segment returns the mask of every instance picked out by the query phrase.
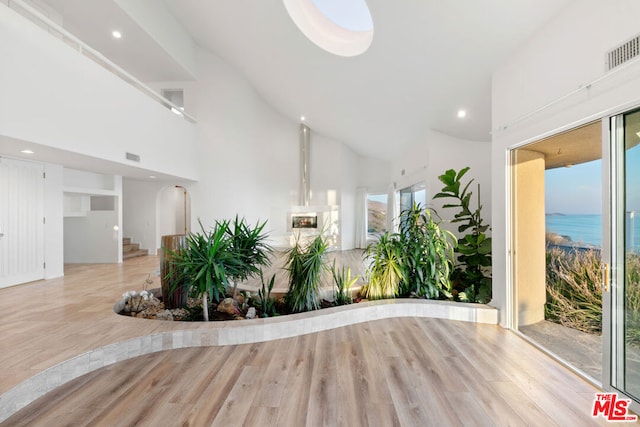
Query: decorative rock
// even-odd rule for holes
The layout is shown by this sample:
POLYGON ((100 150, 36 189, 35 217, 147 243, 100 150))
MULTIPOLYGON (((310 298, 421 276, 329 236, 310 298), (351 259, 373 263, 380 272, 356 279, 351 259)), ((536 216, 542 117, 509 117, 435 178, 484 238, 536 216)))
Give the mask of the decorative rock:
POLYGON ((173 321, 174 319, 172 312, 169 310, 164 310, 156 313, 156 316, 155 316, 157 320, 166 320, 173 321))
POLYGON ((219 312, 225 313, 230 315, 234 315, 239 313, 239 306, 238 302, 231 298, 226 298, 218 305, 217 310, 219 312))
POLYGON ((123 311, 124 311, 126 304, 126 300, 123 298, 116 302, 116 303, 114 306, 114 310, 116 313, 120 313, 123 311))
POLYGON ((152 288, 154 289, 149 289, 148 292, 150 292, 153 296, 154 298, 158 299, 162 296, 162 292, 161 288, 152 288))
POLYGON ((255 307, 249 307, 249 308, 246 314, 246 318, 249 319, 254 319, 256 316, 256 311, 255 307))

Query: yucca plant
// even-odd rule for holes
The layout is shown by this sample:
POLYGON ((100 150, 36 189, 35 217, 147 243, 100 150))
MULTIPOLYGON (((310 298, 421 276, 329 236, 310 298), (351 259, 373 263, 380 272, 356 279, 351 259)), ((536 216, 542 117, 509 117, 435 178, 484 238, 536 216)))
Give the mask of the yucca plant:
POLYGON ((233 290, 232 294, 235 298, 237 288, 238 281, 244 281, 261 273, 261 267, 269 265, 272 249, 266 242, 267 234, 262 232, 266 225, 266 221, 262 223, 256 223, 254 227, 249 226, 243 217, 241 220, 236 214, 234 222, 228 222, 226 229, 226 235, 229 240, 229 249, 234 255, 234 262, 229 271, 230 277, 233 281, 233 290))
POLYGON ((217 222, 211 231, 206 231, 200 221, 199 223, 202 231, 201 235, 192 233, 186 236, 186 244, 184 249, 172 253, 175 268, 179 275, 189 287, 191 294, 198 298, 202 298, 203 317, 205 321, 209 320, 208 306, 210 298, 218 302, 224 295, 228 286, 229 273, 236 261, 233 254, 230 250, 230 241, 227 237, 229 221, 217 222))
POLYGON ((206 322, 210 319, 208 310, 209 300, 219 302, 227 293, 229 286, 229 279, 243 280, 260 272, 259 266, 268 264, 271 248, 265 243, 266 235, 262 233, 266 223, 257 223, 254 228, 247 225, 244 219, 239 219, 237 215, 233 223, 229 220, 217 221, 210 231, 205 230, 200 220, 201 233, 192 233, 186 236, 184 249, 175 252, 169 251, 173 258, 174 270, 178 275, 177 285, 182 280, 189 288, 189 292, 197 298, 202 298, 203 317, 206 322))
POLYGON ((316 237, 307 245, 303 244, 300 240, 300 235, 297 236, 293 247, 288 251, 285 264, 285 268, 289 276, 289 288, 287 293, 285 299, 289 308, 292 312, 300 312, 314 310, 320 308, 319 294, 321 274, 326 267, 325 257, 329 245, 321 234, 316 237))
POLYGON ((264 280, 265 279, 260 272, 261 284, 261 288, 258 292, 258 297, 256 301, 262 317, 271 317, 277 314, 276 311, 276 303, 275 299, 271 297, 271 293, 273 289, 275 281, 275 274, 271 276, 267 285, 264 280))
POLYGON ((395 298, 398 294, 400 282, 402 278, 401 261, 403 250, 397 235, 386 232, 379 237, 377 242, 368 246, 364 253, 365 257, 371 259, 371 264, 369 268, 369 283, 363 288, 363 296, 368 299, 374 299, 395 298))
POLYGON ((344 305, 352 303, 352 298, 350 292, 351 287, 359 280, 359 276, 353 277, 352 279, 350 267, 342 266, 340 269, 336 268, 335 259, 330 270, 336 287, 334 291, 334 303, 338 305, 344 305))

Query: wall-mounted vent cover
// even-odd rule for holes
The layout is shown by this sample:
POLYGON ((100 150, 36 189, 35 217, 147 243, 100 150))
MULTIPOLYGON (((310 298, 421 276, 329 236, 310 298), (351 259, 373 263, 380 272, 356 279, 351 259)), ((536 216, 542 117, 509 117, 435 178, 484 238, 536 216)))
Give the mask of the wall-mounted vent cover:
POLYGON ((126 158, 127 160, 131 160, 136 162, 140 162, 140 157, 139 155, 127 152, 126 154, 126 158))
POLYGON ((634 58, 640 54, 640 35, 638 35, 607 53, 607 71, 611 70, 616 67, 634 58))

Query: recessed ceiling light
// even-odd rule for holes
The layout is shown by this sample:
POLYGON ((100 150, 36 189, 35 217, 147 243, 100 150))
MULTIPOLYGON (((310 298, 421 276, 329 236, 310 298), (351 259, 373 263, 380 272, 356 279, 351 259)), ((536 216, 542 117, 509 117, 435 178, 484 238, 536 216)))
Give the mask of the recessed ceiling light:
POLYGON ((25 150, 21 150, 20 152, 26 154, 34 154, 34 151, 27 149, 23 149, 25 150))
POLYGON ((150 179, 154 179, 157 177, 154 175, 150 175, 149 177, 150 179))
POLYGON ((112 37, 116 39, 121 39, 122 37, 122 33, 120 31, 116 30, 115 30, 113 31, 112 32, 112 37))
POLYGON ((305 116, 301 116, 300 119, 300 120, 304 122, 306 120, 305 116))
POLYGON ((458 118, 462 118, 466 117, 466 111, 461 109, 461 110, 458 111, 457 116, 458 118))

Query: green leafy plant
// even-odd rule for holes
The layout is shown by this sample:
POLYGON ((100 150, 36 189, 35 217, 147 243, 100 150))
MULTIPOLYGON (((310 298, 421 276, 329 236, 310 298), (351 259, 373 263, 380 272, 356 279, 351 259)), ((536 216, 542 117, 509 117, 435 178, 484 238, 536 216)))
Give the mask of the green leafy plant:
POLYGON ((451 288, 450 275, 454 265, 454 259, 455 236, 450 232, 441 228, 433 219, 430 211, 423 209, 417 204, 401 213, 399 229, 400 245, 403 249, 401 268, 402 276, 401 294, 436 299, 442 297, 451 298, 451 288))
POLYGON ((271 297, 271 293, 273 289, 275 281, 275 274, 270 277, 268 284, 269 285, 265 284, 264 277, 260 273, 261 281, 261 288, 258 292, 258 297, 256 300, 258 308, 263 317, 272 317, 277 314, 276 307, 276 303, 275 299, 271 297))
POLYGON ((401 212, 399 233, 385 233, 379 237, 378 241, 368 246, 364 256, 372 261, 368 271, 369 282, 364 291, 364 296, 369 299, 392 298, 398 295, 426 298, 451 298, 451 284, 449 278, 454 262, 455 237, 449 232, 440 228, 433 219, 429 211, 422 209, 418 203, 411 208, 401 212))
POLYGON ((379 237, 377 242, 369 245, 364 252, 364 256, 371 259, 371 264, 368 271, 369 283, 363 288, 363 296, 368 299, 375 299, 394 298, 398 295, 400 282, 402 278, 402 273, 401 266, 403 251, 397 234, 386 232, 379 237))
POLYGON ((437 178, 446 186, 432 198, 449 198, 456 199, 455 203, 445 204, 442 208, 456 208, 460 211, 454 215, 453 223, 459 223, 458 233, 466 233, 458 241, 456 251, 458 255, 458 263, 452 275, 452 279, 457 285, 457 298, 462 301, 467 301, 485 303, 491 300, 492 282, 490 273, 491 263, 491 238, 486 235, 489 225, 483 223, 480 199, 480 187, 478 184, 477 206, 474 210, 470 205, 472 193, 469 189, 473 179, 463 186, 461 180, 470 168, 466 167, 457 172, 451 168, 437 178))
POLYGON ((336 268, 335 259, 331 269, 331 273, 336 287, 334 291, 334 303, 337 305, 344 305, 353 303, 350 291, 352 286, 359 280, 359 276, 353 277, 352 279, 350 267, 342 266, 340 269, 336 268))
POLYGON ((218 302, 225 293, 228 285, 229 269, 236 262, 230 249, 230 241, 226 237, 229 221, 217 222, 212 231, 206 231, 200 221, 199 223, 202 231, 201 235, 192 233, 186 236, 185 248, 179 251, 171 253, 175 267, 179 273, 180 279, 183 279, 189 288, 191 294, 198 298, 202 298, 202 304, 204 320, 209 321, 208 307, 209 303, 209 297, 218 302))
POLYGON ((319 293, 321 274, 326 267, 325 256, 328 248, 328 244, 321 233, 313 239, 307 246, 300 241, 300 236, 298 235, 293 247, 287 253, 285 267, 289 276, 289 288, 287 293, 285 299, 289 308, 292 312, 300 312, 320 309, 319 293))
POLYGON ((234 255, 234 262, 233 269, 230 270, 230 279, 234 282, 232 296, 236 296, 238 282, 242 281, 261 273, 261 266, 266 266, 270 264, 270 258, 269 256, 272 252, 272 248, 266 244, 267 234, 263 232, 267 222, 258 223, 253 227, 249 226, 243 217, 241 220, 237 215, 232 223, 228 222, 226 229, 226 235, 229 240, 229 249, 234 255))
POLYGON ((202 298, 203 317, 205 321, 209 321, 209 299, 218 302, 226 295, 229 285, 229 278, 244 279, 260 272, 259 265, 265 265, 268 261, 268 254, 271 250, 264 242, 265 236, 262 232, 265 224, 257 224, 254 229, 245 224, 244 219, 239 220, 237 216, 233 226, 230 220, 217 221, 210 231, 205 230, 200 221, 201 233, 192 233, 186 236, 184 249, 177 251, 168 251, 173 258, 174 270, 178 275, 175 286, 182 281, 188 286, 190 294, 198 298, 202 298))

